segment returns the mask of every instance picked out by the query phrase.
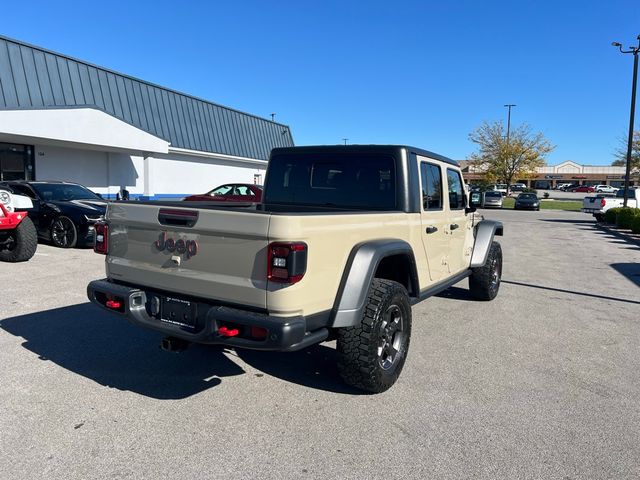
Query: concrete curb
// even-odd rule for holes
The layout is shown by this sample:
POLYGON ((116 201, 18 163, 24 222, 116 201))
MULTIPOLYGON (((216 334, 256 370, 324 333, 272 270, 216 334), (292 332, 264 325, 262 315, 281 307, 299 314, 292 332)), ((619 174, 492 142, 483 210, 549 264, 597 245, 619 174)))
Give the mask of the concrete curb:
POLYGON ((631 243, 638 245, 640 245, 640 235, 633 234, 629 232, 613 227, 600 223, 596 223, 596 227, 602 230, 612 234, 618 238, 623 239, 631 243))

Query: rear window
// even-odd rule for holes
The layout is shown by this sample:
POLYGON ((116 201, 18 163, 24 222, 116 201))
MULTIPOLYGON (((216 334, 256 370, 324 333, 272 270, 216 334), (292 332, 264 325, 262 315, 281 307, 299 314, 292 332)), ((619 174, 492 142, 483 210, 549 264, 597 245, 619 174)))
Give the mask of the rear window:
POLYGON ((328 156, 319 154, 300 157, 289 155, 275 156, 270 160, 268 174, 266 179, 264 204, 299 205, 369 210, 397 210, 396 195, 396 175, 394 158, 387 156, 328 156))
POLYGON ((494 198, 492 197, 498 198, 502 198, 502 194, 499 192, 485 192, 485 198, 494 198))

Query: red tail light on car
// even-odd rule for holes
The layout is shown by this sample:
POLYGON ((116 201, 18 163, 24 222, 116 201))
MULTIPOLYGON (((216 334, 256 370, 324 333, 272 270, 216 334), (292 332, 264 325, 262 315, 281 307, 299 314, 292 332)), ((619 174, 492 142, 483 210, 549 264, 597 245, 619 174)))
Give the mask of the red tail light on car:
POLYGON ((109 228, 107 223, 101 222, 94 223, 95 235, 94 251, 97 253, 106 255, 108 252, 108 246, 109 228))
POLYGON ((299 282, 303 278, 306 271, 307 257, 307 245, 302 242, 275 242, 268 245, 268 259, 267 274, 268 280, 279 283, 292 284, 299 282))
POLYGON ((605 207, 606 205, 606 199, 604 198, 602 198, 600 204, 601 207, 605 207))

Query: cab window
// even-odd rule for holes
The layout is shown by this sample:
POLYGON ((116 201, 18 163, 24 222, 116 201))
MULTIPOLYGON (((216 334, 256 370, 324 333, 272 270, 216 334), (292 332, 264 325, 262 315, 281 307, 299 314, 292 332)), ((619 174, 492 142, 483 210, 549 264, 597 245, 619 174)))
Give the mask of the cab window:
POLYGON ((422 162, 421 167, 422 192, 423 206, 423 210, 442 210, 442 180, 440 167, 434 164, 422 162))
POLYGON ((447 169, 447 176, 449 200, 449 205, 451 210, 465 208, 465 197, 462 180, 458 171, 451 169, 447 169))

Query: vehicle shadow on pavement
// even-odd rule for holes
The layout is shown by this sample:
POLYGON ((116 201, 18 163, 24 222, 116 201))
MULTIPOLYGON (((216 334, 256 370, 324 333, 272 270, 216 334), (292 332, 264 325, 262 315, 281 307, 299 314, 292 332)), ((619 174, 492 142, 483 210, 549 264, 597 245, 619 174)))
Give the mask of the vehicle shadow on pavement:
POLYGON ((336 349, 323 344, 318 344, 303 350, 295 352, 266 352, 240 349, 236 351, 237 355, 249 365, 271 376, 293 383, 315 389, 338 393, 354 395, 366 395, 367 392, 351 387, 344 383, 340 377, 337 367, 336 349))
POLYGON ((221 383, 221 378, 245 373, 243 369, 226 357, 221 348, 190 348, 179 354, 173 354, 162 351, 159 347, 162 334, 135 327, 125 320, 101 311, 89 303, 85 303, 0 320, 0 328, 11 334, 26 339, 22 346, 38 355, 41 360, 53 362, 62 367, 108 387, 129 391, 157 399, 183 399, 213 387, 221 383))
POLYGON ((610 265, 612 268, 632 282, 637 286, 640 287, 640 263, 615 263, 610 265))
POLYGON ((595 227, 596 223, 594 219, 588 220, 566 219, 537 219, 540 221, 554 223, 558 223, 579 224, 577 225, 584 224, 589 224, 595 227))
POLYGON ((640 305, 640 301, 623 298, 614 297, 570 290, 526 283, 516 281, 506 280, 502 278, 501 283, 537 289, 541 289, 551 291, 569 294, 574 295, 583 296, 621 302, 635 304, 640 305))
POLYGON ((444 298, 448 299, 457 300, 473 301, 477 301, 471 294, 468 288, 462 288, 453 286, 437 294, 436 297, 444 298))

